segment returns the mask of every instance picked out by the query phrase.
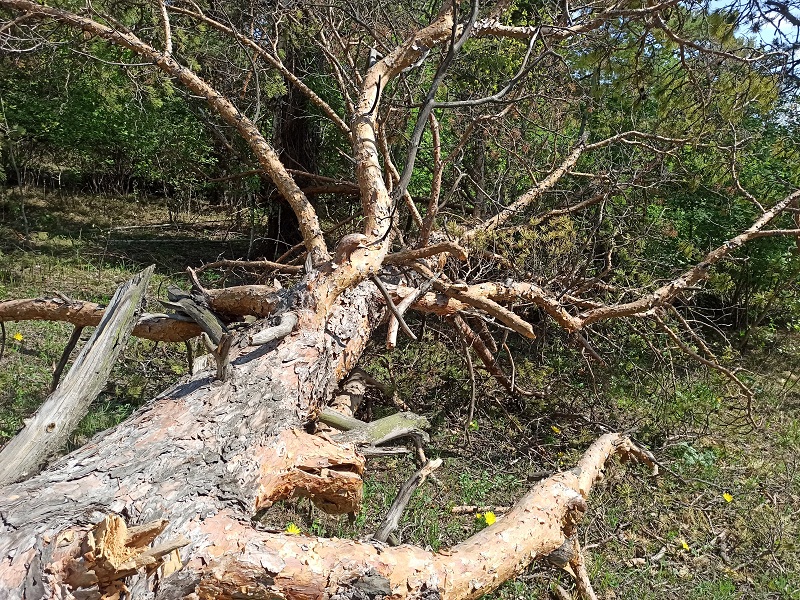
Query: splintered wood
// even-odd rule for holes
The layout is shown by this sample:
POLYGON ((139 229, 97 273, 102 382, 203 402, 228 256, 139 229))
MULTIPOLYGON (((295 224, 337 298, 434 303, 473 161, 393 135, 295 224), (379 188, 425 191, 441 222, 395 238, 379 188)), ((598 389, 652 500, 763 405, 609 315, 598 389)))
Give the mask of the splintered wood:
POLYGON ((180 562, 175 555, 178 549, 189 544, 190 540, 181 536, 151 548, 149 546, 168 524, 165 519, 129 528, 121 517, 114 515, 109 515, 89 532, 84 543, 84 550, 81 557, 72 561, 68 568, 69 574, 68 581, 73 588, 81 588, 98 587, 99 600, 118 600, 127 590, 121 580, 142 570, 148 577, 163 565, 171 573, 180 568, 180 562))
POLYGON ((278 501, 293 497, 306 497, 330 514, 343 514, 355 512, 359 509, 363 496, 361 475, 364 471, 365 460, 351 446, 338 444, 318 436, 314 436, 298 430, 285 430, 278 435, 274 446, 266 449, 261 456, 261 473, 260 486, 255 505, 255 511, 267 508, 278 501))

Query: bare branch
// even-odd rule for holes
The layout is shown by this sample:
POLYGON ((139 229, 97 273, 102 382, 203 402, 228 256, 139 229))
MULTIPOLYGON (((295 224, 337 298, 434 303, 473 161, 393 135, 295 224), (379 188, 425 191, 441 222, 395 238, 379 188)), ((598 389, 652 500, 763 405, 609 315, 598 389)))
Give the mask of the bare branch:
MULTIPOLYGON (((458 287, 436 280, 433 285, 435 289, 463 303, 480 309, 495 317, 513 330, 530 339, 535 339, 536 336, 531 325, 511 311, 485 296, 477 295, 471 292, 469 286, 458 287)), ((433 278, 434 274, 426 267, 418 263, 412 263, 411 267, 427 278, 433 278)))
POLYGON ((632 302, 596 308, 584 313, 579 320, 583 326, 603 320, 646 313, 656 307, 670 303, 682 292, 707 277, 710 268, 749 240, 770 235, 769 231, 763 232, 763 228, 788 207, 800 199, 800 190, 797 190, 778 203, 771 209, 767 211, 747 230, 708 253, 703 260, 680 276, 647 295, 632 302))
POLYGON ((284 198, 288 201, 297 216, 307 249, 323 260, 329 256, 315 210, 282 164, 277 154, 264 137, 256 125, 246 117, 224 96, 188 68, 180 64, 172 57, 156 50, 133 34, 109 27, 91 19, 65 10, 38 4, 30 0, 0 0, 0 6, 12 10, 25 11, 38 20, 50 19, 82 30, 107 40, 112 43, 128 49, 149 60, 165 73, 177 79, 186 87, 206 100, 211 107, 230 125, 238 132, 247 143, 284 198))
POLYGON ((288 265, 277 262, 262 260, 250 261, 225 259, 202 265, 196 269, 197 273, 216 268, 233 268, 256 269, 266 272, 276 272, 290 274, 296 274, 302 272, 303 266, 288 265))
MULTIPOLYGON (((378 137, 381 152, 388 175, 386 179, 387 191, 392 191, 394 187, 400 179, 400 175, 393 161, 389 147, 387 137, 385 131, 385 127, 381 126, 378 137)), ((421 216, 407 188, 403 193, 402 199, 414 222, 417 227, 421 228, 423 221, 421 216)))
POLYGON ((682 47, 689 47, 701 53, 729 59, 745 63, 752 63, 759 62, 770 56, 784 56, 785 52, 758 53, 754 48, 748 48, 750 56, 744 57, 731 52, 717 50, 706 45, 702 45, 687 39, 681 37, 677 34, 668 26, 657 12, 653 12, 652 19, 657 27, 663 31, 669 39, 682 47))
POLYGON ((222 32, 233 37, 240 43, 250 48, 274 67, 330 119, 345 136, 349 138, 351 133, 350 128, 328 104, 296 76, 285 66, 278 56, 269 52, 262 46, 249 37, 244 35, 230 27, 202 13, 189 10, 171 4, 167 7, 172 11, 195 19, 205 23, 222 32))
POLYGON ((470 399, 467 417, 465 424, 465 433, 468 437, 469 435, 470 428, 472 424, 476 407, 477 397, 477 384, 474 366, 470 352, 470 345, 465 335, 463 338, 463 348, 464 356, 470 380, 470 399))
POLYGON ((414 492, 442 463, 442 459, 428 460, 422 467, 415 472, 401 488, 386 515, 379 526, 376 532, 372 537, 376 540, 382 542, 386 542, 390 536, 397 528, 404 511, 414 492))
MULTIPOLYGON (((427 293, 433 283, 433 280, 428 280, 419 287, 411 291, 401 299, 397 305, 397 311, 402 315, 422 296, 427 293)), ((398 320, 391 314, 387 332, 386 345, 387 349, 392 349, 396 346, 396 342, 399 324, 398 320)))
POLYGON ((619 4, 615 3, 607 9, 598 13, 590 13, 586 21, 565 27, 549 26, 523 26, 503 25, 498 18, 489 18, 475 23, 474 33, 475 37, 505 37, 517 39, 528 39, 535 35, 539 35, 550 43, 562 40, 600 28, 608 21, 625 17, 636 19, 648 18, 653 14, 678 4, 678 0, 669 0, 643 8, 618 9, 619 4))
POLYGON ((519 387, 515 382, 508 378, 498 364, 495 355, 494 357, 481 339, 472 329, 460 315, 455 315, 453 318, 454 325, 465 341, 466 351, 472 348, 476 353, 483 363, 488 372, 504 387, 512 394, 516 395, 527 396, 544 397, 543 393, 529 391, 519 387))
POLYGON ((61 357, 53 372, 50 388, 51 393, 55 391, 59 383, 63 370, 67 363, 72 352, 80 339, 81 334, 84 328, 81 326, 75 326, 71 335, 65 347, 61 357))
POLYGON ((432 110, 429 116, 433 150, 433 172, 430 195, 424 222, 420 226, 421 230, 418 246, 421 247, 427 244, 430 238, 430 233, 438 212, 441 189, 445 163, 442 159, 441 140, 439 122, 432 110))
POLYGON ((395 305, 390 294, 379 277, 374 275, 371 279, 383 296, 390 311, 401 327, 406 335, 415 341, 418 340, 416 336, 407 325, 402 314, 395 305))
POLYGON ((435 104, 435 108, 453 108, 474 107, 493 102, 499 102, 537 65, 546 57, 550 55, 550 50, 543 51, 529 67, 528 62, 538 37, 538 31, 531 36, 529 43, 527 52, 518 71, 506 84, 501 90, 494 94, 480 98, 458 101, 440 102, 435 104))
POLYGON ((576 587, 583 600, 598 600, 597 596, 594 591, 586 568, 585 560, 576 535, 572 540, 572 557, 570 561, 570 565, 574 571, 576 587))
MULTIPOLYGON (((404 167, 400 180, 394 192, 395 198, 400 198, 410 182, 414 167, 417 153, 428 118, 435 105, 435 95, 448 70, 450 65, 457 54, 470 35, 478 14, 479 4, 478 0, 473 0, 471 13, 466 24, 460 28, 454 22, 450 46, 446 55, 438 67, 417 117, 417 121, 411 137, 404 167), (456 38, 458 29, 461 29, 460 35, 456 38)), ((453 6, 455 11, 455 2, 453 6)))
POLYGON ((576 146, 560 165, 549 174, 542 182, 537 184, 510 205, 504 208, 501 212, 472 229, 465 232, 462 236, 462 242, 468 242, 480 233, 493 230, 502 225, 509 219, 518 214, 550 189, 574 166, 585 149, 586 134, 585 132, 576 146))
POLYGON ((387 255, 384 261, 385 265, 396 264, 400 264, 413 261, 418 259, 432 256, 444 253, 450 254, 460 261, 467 260, 467 251, 461 246, 454 242, 440 242, 422 248, 405 250, 387 255))
POLYGON ((753 399, 754 395, 753 391, 739 379, 735 373, 720 364, 715 360, 710 360, 703 357, 694 351, 668 326, 664 322, 657 314, 653 314, 652 317, 663 331, 674 341, 683 352, 699 362, 709 367, 722 373, 739 387, 743 394, 749 402, 753 399))
POLYGON ((156 4, 162 24, 164 36, 164 53, 167 55, 172 55, 173 53, 172 35, 169 17, 165 0, 153 0, 156 4))

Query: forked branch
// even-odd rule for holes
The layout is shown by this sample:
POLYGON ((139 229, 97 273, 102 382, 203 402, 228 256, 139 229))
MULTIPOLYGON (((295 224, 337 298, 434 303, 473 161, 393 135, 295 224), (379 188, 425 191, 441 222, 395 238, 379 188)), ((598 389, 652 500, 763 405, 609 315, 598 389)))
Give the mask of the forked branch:
POLYGON ((652 457, 620 434, 607 434, 595 441, 574 469, 557 474, 539 483, 506 514, 495 523, 445 552, 432 553, 413 546, 386 547, 367 542, 276 534, 266 535, 237 520, 222 514, 196 524, 192 536, 203 535, 205 547, 217 551, 232 550, 217 558, 202 550, 188 566, 183 577, 195 576, 199 582, 195 592, 200 597, 225 597, 264 577, 265 570, 270 579, 273 592, 289 600, 296 600, 309 594, 355 593, 368 585, 399 600, 430 595, 446 600, 473 599, 490 592, 537 558, 543 557, 562 545, 574 532, 587 508, 585 499, 596 481, 600 480, 610 458, 618 454, 624 461, 635 459, 654 467, 652 457), (305 556, 303 561, 280 558, 305 556), (312 561, 316 568, 309 570, 307 564, 312 561))

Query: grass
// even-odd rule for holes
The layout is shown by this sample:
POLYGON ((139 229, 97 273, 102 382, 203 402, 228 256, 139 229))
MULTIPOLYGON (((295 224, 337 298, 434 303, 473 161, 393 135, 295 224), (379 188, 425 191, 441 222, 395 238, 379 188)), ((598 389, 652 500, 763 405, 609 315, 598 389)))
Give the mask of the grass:
MULTIPOLYGON (((459 365, 459 356, 447 350, 443 332, 429 331, 423 345, 408 345, 387 356, 378 350, 365 361, 373 374, 395 381, 410 409, 434 416, 435 429, 428 455, 444 457, 445 463, 436 473, 439 483, 429 482, 413 496, 401 524, 401 539, 438 551, 466 538, 480 527, 472 515, 452 515, 451 507, 464 504, 511 505, 541 474, 573 466, 606 422, 618 430, 631 430, 651 447, 664 467, 657 478, 638 466, 612 466, 590 497, 588 514, 579 533, 595 588, 601 598, 635 599, 680 597, 714 600, 733 598, 800 599, 800 476, 799 463, 800 387, 789 387, 786 372, 800 353, 800 338, 784 337, 778 346, 763 348, 745 358, 760 389, 753 411, 761 426, 754 430, 743 417, 739 401, 727 397, 725 384, 704 370, 687 368, 670 380, 675 392, 669 397, 659 397, 655 391, 665 389, 664 372, 654 371, 641 380, 595 371, 596 378, 617 379, 606 391, 586 400, 574 392, 591 388, 590 382, 572 379, 549 400, 514 405, 484 380, 477 413, 478 428, 466 438, 463 430, 469 386, 459 365), (402 363, 414 365, 413 375, 398 370, 402 363), (773 355, 786 356, 786 362, 772 360, 773 355), (579 409, 573 399, 578 398, 586 404, 579 409)), ((291 521, 307 533, 362 538, 375 530, 400 485, 396 474, 410 471, 414 464, 406 458, 369 462, 364 509, 351 524, 346 517, 324 516, 306 500, 291 500, 266 516, 271 527, 281 530, 291 521)), ((569 589, 572 585, 565 574, 538 564, 491 595, 501 599, 546 598, 556 582, 569 589)), ((545 364, 540 370, 559 371, 545 364)))
MULTIPOLYGON (((16 197, 6 193, 0 200, 0 300, 31 297, 59 292, 72 298, 103 303, 108 301, 118 285, 149 264, 156 263, 157 271, 151 282, 151 289, 161 290, 190 264, 198 264, 201 259, 196 242, 173 242, 177 236, 187 237, 186 231, 198 228, 197 222, 220 218, 220 214, 189 215, 169 228, 161 227, 170 220, 166 207, 155 204, 146 210, 135 199, 98 197, 45 196, 35 191, 25 197, 29 236, 25 238, 16 197), (113 229, 136 223, 137 230, 113 229)), ((58 362, 71 331, 69 324, 42 322, 10 322, 6 324, 7 343, 0 369, 0 444, 11 437, 48 394, 53 366, 58 362)), ((68 449, 80 446, 95 433, 118 423, 188 370, 183 346, 158 344, 133 338, 120 356, 106 387, 72 437, 68 449)), ((158 302, 151 298, 148 310, 163 312, 158 302)), ((241 247, 240 241, 230 238, 231 247, 241 247)), ((92 334, 88 328, 82 335, 82 343, 92 334)))
MULTIPOLYGON (((754 429, 744 416, 740 402, 721 379, 661 346, 655 355, 640 333, 618 325, 599 329, 598 351, 614 363, 604 367, 586 363, 559 332, 549 331, 547 342, 512 342, 519 383, 534 389, 549 387, 548 399, 510 399, 480 371, 475 426, 464 432, 470 388, 457 341, 444 323, 428 317, 423 343, 405 343, 388 353, 381 349, 381 331, 361 363, 374 376, 393 385, 411 410, 426 415, 434 425, 427 455, 444 459, 443 467, 413 496, 397 533, 402 540, 438 551, 467 538, 483 525, 472 515, 453 515, 451 507, 468 504, 509 506, 545 474, 573 466, 587 446, 605 429, 628 431, 652 450, 664 467, 657 478, 637 466, 612 466, 593 492, 579 534, 596 591, 604 599, 683 598, 709 600, 740 598, 800 600, 800 354, 800 336, 766 330, 753 337, 755 349, 739 360, 758 393, 752 412, 760 427, 754 429)), ((151 290, 162 290, 167 282, 185 283, 184 267, 215 259, 220 254, 240 256, 246 248, 246 238, 214 211, 185 215, 170 225, 167 206, 149 205, 146 211, 132 199, 44 197, 33 193, 25 202, 30 234, 26 241, 15 198, 0 199, 0 299, 31 297, 56 290, 75 298, 106 302, 117 285, 148 264, 158 265, 151 290), (138 229, 114 229, 136 224, 138 229)), ((71 328, 64 323, 7 323, 8 341, 0 367, 0 442, 11 436, 46 396, 53 362, 58 361, 71 328)), ((132 339, 113 372, 107 386, 69 444, 75 448, 97 432, 119 422, 187 370, 183 348, 132 339)), ((303 498, 284 502, 262 515, 263 525, 281 531, 294 522, 304 534, 364 538, 376 529, 405 477, 415 466, 410 456, 369 460, 363 509, 352 518, 327 516, 303 498)), ((548 598, 555 584, 571 589, 569 575, 538 563, 492 594, 495 599, 548 598)), ((396 409, 371 390, 364 415, 378 417, 396 409)))

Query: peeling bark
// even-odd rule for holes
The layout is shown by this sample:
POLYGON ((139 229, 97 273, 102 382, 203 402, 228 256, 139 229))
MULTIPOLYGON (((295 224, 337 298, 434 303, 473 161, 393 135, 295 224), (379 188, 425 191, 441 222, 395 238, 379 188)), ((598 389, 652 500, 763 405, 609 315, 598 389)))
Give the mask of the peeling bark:
POLYGON ((116 428, 100 435, 35 478, 0 489, 0 597, 12 599, 90 597, 111 597, 120 589, 116 575, 134 565, 143 567, 125 582, 131 598, 351 598, 382 594, 396 597, 475 598, 491 590, 535 559, 562 545, 585 510, 585 498, 610 454, 635 455, 637 451, 624 436, 606 435, 591 447, 577 468, 542 481, 497 523, 450 550, 436 555, 408 545, 389 549, 375 543, 265 533, 250 526, 251 515, 286 497, 306 495, 328 512, 353 512, 360 504, 363 459, 351 446, 308 435, 299 429, 332 394, 334 385, 352 368, 382 316, 373 284, 365 283, 342 295, 326 323, 316 320, 316 314, 300 311, 302 327, 283 339, 254 349, 248 346, 248 332, 237 333, 231 350, 231 375, 225 382, 213 380, 206 371, 185 379, 116 428), (149 549, 140 544, 110 564, 109 554, 90 549, 111 525, 121 532, 123 523, 115 517, 122 517, 126 531, 151 530, 152 523, 164 523, 149 549), (181 569, 173 554, 179 545, 181 569))
MULTIPOLYGON (((336 382, 352 369, 383 312, 374 300, 374 287, 370 283, 342 295, 342 301, 325 324, 307 316, 304 328, 278 342, 254 349, 247 346, 247 331, 236 335, 231 351, 230 376, 225 382, 215 381, 207 370, 181 381, 116 428, 102 434, 34 478, 0 489, 0 598, 54 598, 70 590, 66 579, 68 562, 80 554, 87 531, 111 512, 125 517, 128 527, 159 520, 170 521, 161 537, 169 539, 184 535, 192 541, 182 552, 183 559, 201 555, 206 562, 219 558, 234 538, 223 529, 210 536, 208 529, 221 522, 248 525, 253 513, 288 495, 307 495, 330 512, 354 511, 360 500, 363 459, 351 448, 296 432, 331 395, 336 382)), ((159 592, 160 579, 136 578, 130 585, 132 598, 177 596, 159 592)))

